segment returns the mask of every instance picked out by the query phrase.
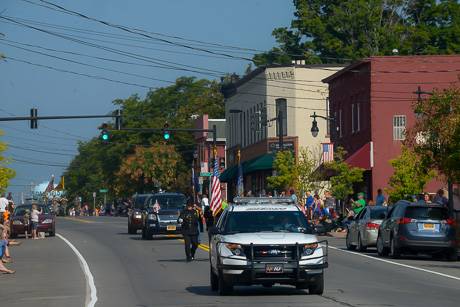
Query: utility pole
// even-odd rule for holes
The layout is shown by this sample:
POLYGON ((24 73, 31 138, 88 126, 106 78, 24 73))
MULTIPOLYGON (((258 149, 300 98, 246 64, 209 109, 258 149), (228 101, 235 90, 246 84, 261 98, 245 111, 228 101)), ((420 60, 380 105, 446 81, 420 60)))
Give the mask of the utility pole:
POLYGON ((284 148, 283 138, 284 134, 284 130, 283 123, 284 125, 283 118, 283 112, 280 110, 279 110, 277 118, 278 119, 278 123, 279 129, 278 127, 279 137, 279 149, 281 152, 284 148))

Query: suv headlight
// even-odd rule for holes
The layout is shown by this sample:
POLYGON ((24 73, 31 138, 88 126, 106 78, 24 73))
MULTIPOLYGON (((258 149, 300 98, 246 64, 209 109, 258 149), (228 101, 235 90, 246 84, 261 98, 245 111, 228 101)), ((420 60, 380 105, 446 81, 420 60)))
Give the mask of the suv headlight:
POLYGON ((46 224, 50 224, 54 221, 51 219, 46 219, 41 223, 46 224))
POLYGON ((156 214, 148 214, 147 218, 148 220, 157 221, 157 219, 158 219, 156 214))
POLYGON ((233 255, 238 256, 242 256, 244 257, 245 255, 243 247, 239 244, 231 243, 225 243, 225 246, 233 255))
POLYGON ((313 254, 317 248, 318 248, 319 244, 315 242, 315 243, 304 244, 303 249, 302 256, 309 256, 313 254))
POLYGON ((22 221, 18 220, 14 220, 13 223, 13 225, 22 225, 23 224, 22 221))

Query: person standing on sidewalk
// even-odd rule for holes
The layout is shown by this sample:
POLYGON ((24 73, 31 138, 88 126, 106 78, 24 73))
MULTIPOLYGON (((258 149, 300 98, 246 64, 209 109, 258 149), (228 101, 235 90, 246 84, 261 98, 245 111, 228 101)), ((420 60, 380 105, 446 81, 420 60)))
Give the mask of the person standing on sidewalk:
POLYGON ((5 193, 2 193, 0 199, 0 223, 3 224, 4 214, 4 213, 7 209, 9 202, 7 198, 5 193))
POLYGON ((187 204, 186 208, 181 212, 178 219, 178 223, 180 223, 183 236, 184 240, 185 247, 186 261, 189 262, 193 260, 195 255, 196 250, 198 246, 198 241, 200 218, 199 213, 195 209, 195 205, 192 199, 187 204))

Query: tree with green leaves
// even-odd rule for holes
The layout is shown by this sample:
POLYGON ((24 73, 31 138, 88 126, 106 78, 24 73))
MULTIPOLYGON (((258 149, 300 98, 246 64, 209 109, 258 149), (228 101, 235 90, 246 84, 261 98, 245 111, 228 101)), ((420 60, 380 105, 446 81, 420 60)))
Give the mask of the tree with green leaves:
POLYGON ((401 199, 412 200, 412 196, 422 193, 427 182, 436 176, 436 172, 426 168, 419 157, 415 153, 405 146, 402 146, 402 153, 396 158, 391 160, 390 163, 394 170, 393 174, 388 181, 389 188, 385 189, 389 196, 389 202, 393 203, 401 199))
POLYGON ((460 5, 458 1, 450 0, 350 0, 345 1, 335 0, 294 0, 295 12, 295 18, 291 24, 291 28, 279 28, 274 30, 273 34, 279 46, 265 53, 255 55, 254 60, 258 66, 275 63, 282 64, 290 64, 291 60, 304 59, 308 63, 338 63, 378 55, 393 55, 395 48, 401 55, 430 54, 452 54, 460 52, 460 5))
POLYGON ((432 167, 447 178, 454 182, 460 182, 460 89, 456 88, 450 88, 439 91, 434 91, 433 95, 427 99, 421 99, 416 101, 413 106, 415 113, 419 115, 415 124, 407 133, 407 143, 420 158, 421 163, 432 167))
POLYGON ((334 197, 339 200, 345 200, 351 195, 355 192, 353 188, 356 184, 363 182, 363 175, 364 169, 356 167, 350 165, 344 161, 345 152, 342 148, 338 147, 335 151, 334 161, 325 164, 326 170, 331 171, 333 175, 329 178, 330 182, 331 191, 334 197))
MULTIPOLYGON (((6 151, 7 147, 6 143, 0 141, 0 192, 5 192, 5 191, 8 186, 10 180, 15 177, 15 171, 12 169, 8 167, 8 165, 10 161, 3 155, 4 151, 6 151)), ((0 136, 4 134, 3 133, 0 129, 0 136)))
POLYGON ((324 174, 320 172, 319 168, 321 160, 321 155, 306 147, 302 147, 299 151, 299 157, 295 167, 297 171, 298 175, 298 179, 295 186, 296 191, 298 191, 300 195, 308 191, 319 191, 325 188, 324 174))
MULTIPOLYGON (((103 187, 109 189, 109 199, 115 197, 128 196, 135 192, 139 193, 154 189, 151 182, 146 184, 138 180, 127 180, 120 186, 118 175, 123 162, 136 153, 136 147, 142 147, 149 148, 163 142, 162 133, 122 131, 111 131, 110 143, 105 144, 96 137, 87 142, 80 143, 78 155, 74 158, 65 174, 66 178, 66 188, 69 200, 79 195, 85 199, 91 199, 91 193, 103 187)), ((209 114, 210 118, 224 118, 224 102, 219 83, 213 81, 188 77, 177 78, 176 84, 150 91, 144 99, 134 95, 125 99, 114 100, 115 105, 123 110, 123 128, 162 128, 166 121, 170 127, 192 128, 195 115, 209 114)), ((196 146, 192 134, 188 132, 173 132, 167 144, 175 146, 175 150, 180 156, 177 165, 177 178, 175 187, 185 192, 189 185, 190 169, 194 151, 196 146)), ((162 160, 155 163, 167 163, 162 160)))
POLYGON ((292 187, 296 186, 298 179, 298 170, 296 166, 296 159, 291 151, 284 150, 277 153, 275 159, 273 163, 273 168, 277 175, 267 177, 268 187, 277 191, 285 191, 292 187))

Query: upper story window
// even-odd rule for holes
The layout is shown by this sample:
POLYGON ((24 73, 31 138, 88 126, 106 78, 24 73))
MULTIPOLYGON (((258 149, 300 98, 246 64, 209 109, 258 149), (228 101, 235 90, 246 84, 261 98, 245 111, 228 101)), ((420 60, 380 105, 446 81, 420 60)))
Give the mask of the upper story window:
POLYGON ((360 104, 358 103, 356 103, 351 105, 352 107, 351 114, 352 112, 352 133, 356 133, 356 132, 360 131, 360 104))
POLYGON ((405 140, 406 119, 406 116, 404 115, 394 115, 393 118, 393 140, 405 140))
MULTIPOLYGON (((288 135, 287 130, 287 106, 287 102, 285 98, 278 98, 280 99, 276 99, 276 116, 278 116, 281 110, 282 114, 282 119, 283 123, 282 127, 283 131, 283 136, 287 136, 288 135)), ((277 124, 277 136, 280 136, 279 129, 280 128, 277 124)))

